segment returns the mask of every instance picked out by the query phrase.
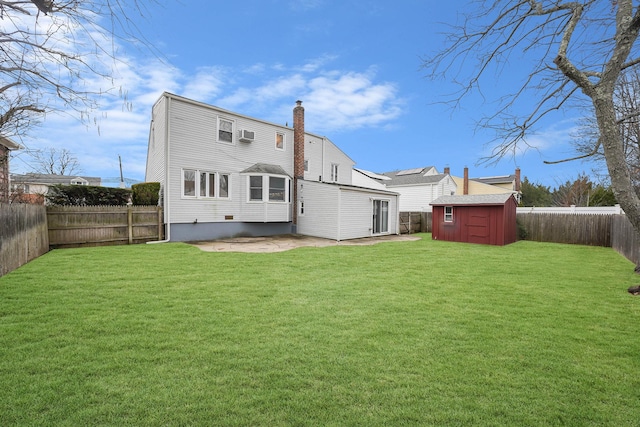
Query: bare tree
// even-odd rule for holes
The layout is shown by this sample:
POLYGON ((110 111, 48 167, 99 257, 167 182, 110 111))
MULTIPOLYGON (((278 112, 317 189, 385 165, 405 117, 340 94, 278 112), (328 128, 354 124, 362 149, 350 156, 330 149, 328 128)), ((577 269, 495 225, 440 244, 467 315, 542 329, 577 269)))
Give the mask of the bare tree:
POLYGON ((32 165, 34 172, 46 174, 67 175, 76 175, 83 172, 77 159, 70 151, 65 148, 60 149, 53 147, 48 148, 48 149, 33 151, 29 153, 33 159, 32 165))
POLYGON ((144 2, 155 4, 155 0, 0 0, 0 135, 8 136, 23 135, 48 111, 75 111, 82 120, 90 119, 90 112, 95 108, 100 94, 115 89, 109 79, 118 60, 116 52, 119 41, 148 45, 130 17, 148 14, 144 2))
POLYGON ((455 26, 449 36, 448 43, 438 54, 425 60, 424 65, 431 77, 453 76, 461 83, 460 90, 451 100, 459 103, 466 94, 480 89, 481 84, 511 61, 517 61, 526 72, 521 85, 509 96, 499 99, 499 106, 494 114, 482 120, 480 125, 497 130, 497 142, 490 158, 494 160, 515 152, 516 148, 526 144, 526 137, 545 118, 555 112, 574 108, 580 102, 588 102, 593 109, 598 129, 598 138, 593 151, 567 160, 586 158, 602 148, 615 195, 636 230, 640 232, 640 200, 633 187, 619 123, 614 96, 615 89, 624 71, 640 64, 637 44, 640 27, 640 8, 631 0, 612 0, 608 2, 595 0, 577 1, 494 0, 474 2, 467 10, 476 11, 471 15, 466 15, 461 25, 455 26), (474 66, 468 75, 461 74, 461 63, 474 66), (522 115, 515 114, 525 105, 529 113, 522 115))
MULTIPOLYGON (((640 118, 638 114, 640 110, 640 70, 636 66, 622 73, 615 90, 614 97, 616 115, 620 129, 621 141, 632 181, 637 193, 640 192, 640 118)), ((589 155, 595 164, 606 166, 605 156, 601 145, 598 145, 599 131, 594 114, 588 114, 582 119, 580 127, 574 135, 574 144, 578 152, 584 155, 589 155)))

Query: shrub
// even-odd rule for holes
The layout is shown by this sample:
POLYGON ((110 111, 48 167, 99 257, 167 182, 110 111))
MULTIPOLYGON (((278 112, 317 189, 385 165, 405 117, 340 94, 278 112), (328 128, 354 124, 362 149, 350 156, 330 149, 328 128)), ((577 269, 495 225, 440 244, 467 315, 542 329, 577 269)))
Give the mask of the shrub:
POLYGON ((129 201, 131 197, 131 190, 127 189, 116 188, 97 186, 71 185, 55 185, 50 187, 46 197, 48 205, 67 206, 85 206, 108 205, 126 205, 129 201))
POLYGON ((524 240, 528 237, 528 233, 525 227, 519 219, 516 219, 517 226, 518 240, 524 240))
POLYGON ((158 182, 147 182, 145 183, 135 184, 131 187, 133 194, 132 201, 134 205, 138 205, 157 206, 159 201, 160 183, 158 182))

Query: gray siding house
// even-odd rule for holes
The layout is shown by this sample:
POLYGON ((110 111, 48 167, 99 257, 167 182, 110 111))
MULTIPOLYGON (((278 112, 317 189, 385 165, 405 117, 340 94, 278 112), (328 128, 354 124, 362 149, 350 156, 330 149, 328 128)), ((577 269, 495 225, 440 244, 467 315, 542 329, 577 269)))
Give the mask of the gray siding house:
POLYGON ((453 178, 449 174, 448 167, 443 174, 439 173, 435 167, 430 166, 411 169, 386 172, 382 174, 387 180, 380 180, 388 189, 400 193, 400 211, 405 212, 428 212, 432 211, 431 202, 439 197, 452 195, 456 193, 456 184, 453 178))
POLYGON ((398 196, 395 192, 356 186, 352 183, 353 161, 326 137, 308 133, 304 130, 304 110, 299 100, 293 112, 293 128, 246 116, 165 92, 153 106, 150 130, 145 181, 160 182, 167 241, 206 240, 237 236, 262 236, 296 233, 339 240, 398 233, 398 196))

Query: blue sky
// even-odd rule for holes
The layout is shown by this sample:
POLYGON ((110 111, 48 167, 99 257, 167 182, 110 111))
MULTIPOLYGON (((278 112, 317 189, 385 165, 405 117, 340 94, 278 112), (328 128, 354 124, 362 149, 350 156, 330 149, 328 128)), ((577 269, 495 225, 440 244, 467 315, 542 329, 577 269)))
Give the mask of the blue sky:
MULTIPOLYGON (((123 173, 128 178, 143 181, 151 107, 164 90, 257 118, 279 123, 291 123, 292 109, 299 98, 306 110, 306 131, 327 136, 356 162, 356 167, 378 172, 432 165, 441 171, 448 165, 453 175, 462 176, 464 166, 469 167, 471 177, 512 174, 517 165, 531 181, 553 187, 593 168, 591 164, 574 162, 557 165, 543 165, 543 160, 558 160, 572 155, 569 133, 578 114, 554 117, 527 141, 534 148, 490 165, 476 164, 488 152, 493 133, 476 129, 475 122, 496 107, 492 102, 502 90, 521 82, 524 74, 510 75, 518 69, 516 60, 512 70, 506 69, 487 86, 483 97, 477 94, 467 98, 456 111, 440 103, 454 88, 448 80, 430 81, 421 67, 422 59, 442 48, 445 23, 455 23, 461 3, 418 0, 364 2, 352 0, 248 0, 233 2, 213 2, 209 0, 165 0, 161 6, 149 10, 148 16, 132 18, 163 59, 151 55, 145 49, 123 44, 118 45, 119 65, 111 83, 119 89, 101 98, 96 125, 84 125, 69 115, 48 115, 31 137, 20 142, 31 150, 52 147, 68 148, 78 159, 84 175, 107 179, 119 176, 118 155, 122 158, 123 173), (126 93, 126 108, 121 94, 126 93)), ((11 162, 12 172, 23 173, 29 170, 29 155, 18 151, 11 162)))

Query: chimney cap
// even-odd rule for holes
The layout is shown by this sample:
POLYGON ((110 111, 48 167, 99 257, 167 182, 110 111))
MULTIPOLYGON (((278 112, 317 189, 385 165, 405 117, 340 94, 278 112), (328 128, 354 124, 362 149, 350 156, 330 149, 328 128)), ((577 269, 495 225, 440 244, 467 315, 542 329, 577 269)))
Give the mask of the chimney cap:
POLYGON ((296 103, 298 106, 301 106, 302 102, 301 100, 297 100, 296 103))

